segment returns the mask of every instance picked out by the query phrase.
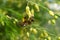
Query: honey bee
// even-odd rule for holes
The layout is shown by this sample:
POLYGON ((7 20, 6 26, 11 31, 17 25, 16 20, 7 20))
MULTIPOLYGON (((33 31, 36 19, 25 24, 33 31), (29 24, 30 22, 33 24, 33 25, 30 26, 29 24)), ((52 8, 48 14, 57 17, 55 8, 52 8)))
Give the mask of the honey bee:
POLYGON ((29 18, 29 20, 26 16, 24 17, 23 17, 22 21, 18 23, 20 26, 25 26, 30 25, 33 21, 34 23, 34 17, 29 18))

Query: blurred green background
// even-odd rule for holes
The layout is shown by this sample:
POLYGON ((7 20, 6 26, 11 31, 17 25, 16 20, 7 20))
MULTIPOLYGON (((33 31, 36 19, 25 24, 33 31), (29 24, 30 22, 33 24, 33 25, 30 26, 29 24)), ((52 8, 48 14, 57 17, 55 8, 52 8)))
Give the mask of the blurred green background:
POLYGON ((0 0, 0 40, 60 40, 60 0, 0 0), (34 22, 33 22, 29 25, 24 26, 20 26, 20 23, 18 22, 21 22, 23 17, 28 14, 26 14, 26 13, 26 9, 27 3, 30 9, 30 12, 32 8, 34 11, 34 22), (37 7, 33 5, 37 4, 37 7), (40 11, 37 11, 38 10, 40 11))

